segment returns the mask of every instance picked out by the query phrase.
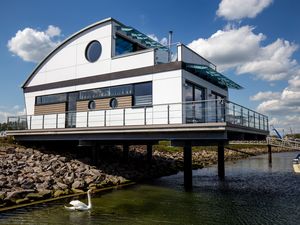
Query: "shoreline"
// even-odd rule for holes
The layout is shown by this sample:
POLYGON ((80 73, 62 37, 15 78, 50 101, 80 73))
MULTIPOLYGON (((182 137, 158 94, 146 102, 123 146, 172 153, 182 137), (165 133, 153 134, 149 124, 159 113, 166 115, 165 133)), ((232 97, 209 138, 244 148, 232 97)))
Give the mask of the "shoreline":
MULTIPOLYGON (((129 161, 125 162, 119 161, 122 151, 116 147, 101 150, 101 154, 100 166, 92 166, 85 162, 86 158, 80 159, 74 158, 67 154, 58 155, 57 152, 48 153, 50 152, 19 146, 8 145, 6 146, 0 146, 0 170, 4 172, 0 176, 0 212, 11 210, 26 206, 78 196, 85 194, 87 189, 93 189, 93 192, 102 192, 106 190, 112 190, 135 184, 146 180, 153 179, 174 174, 183 170, 183 155, 182 151, 174 149, 172 151, 160 150, 156 146, 154 150, 152 163, 149 165, 145 159, 145 150, 143 146, 135 146, 129 149, 129 161)), ((217 152, 209 147, 204 147, 209 150, 195 148, 193 151, 193 169, 199 169, 216 164, 217 160, 217 152)), ((226 149, 225 154, 225 161, 234 161, 250 157, 252 155, 258 155, 267 153, 267 147, 263 146, 258 148, 253 147, 238 150, 226 149)), ((283 149, 274 148, 274 152, 283 152, 283 149)))

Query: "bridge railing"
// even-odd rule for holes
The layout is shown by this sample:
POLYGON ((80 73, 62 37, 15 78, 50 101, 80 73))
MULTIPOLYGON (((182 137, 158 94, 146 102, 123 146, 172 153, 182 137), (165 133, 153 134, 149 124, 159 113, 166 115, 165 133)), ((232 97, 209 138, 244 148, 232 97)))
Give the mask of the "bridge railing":
POLYGON ((287 139, 283 139, 272 137, 267 137, 267 144, 270 145, 278 147, 286 148, 291 149, 299 150, 300 148, 300 141, 298 141, 287 139))
POLYGON ((198 101, 179 103, 152 105, 141 107, 121 108, 106 110, 75 111, 62 113, 38 115, 27 115, 16 117, 8 117, 7 122, 10 130, 31 129, 52 129, 73 128, 96 127, 123 126, 136 126, 181 124, 200 123, 224 123, 233 124, 245 127, 254 128, 260 130, 268 131, 268 118, 264 115, 232 102, 224 100, 205 100, 203 101, 198 101))

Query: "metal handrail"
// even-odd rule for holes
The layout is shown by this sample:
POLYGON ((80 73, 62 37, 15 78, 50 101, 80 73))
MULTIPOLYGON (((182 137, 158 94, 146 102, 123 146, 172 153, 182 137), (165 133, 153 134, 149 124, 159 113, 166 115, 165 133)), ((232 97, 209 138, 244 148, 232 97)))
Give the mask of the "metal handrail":
POLYGON ((91 110, 83 112, 73 111, 69 111, 61 113, 52 113, 40 115, 27 115, 16 117, 8 117, 8 124, 16 125, 17 129, 34 129, 33 126, 41 123, 41 129, 47 129, 47 127, 56 128, 65 128, 67 124, 75 127, 83 124, 87 127, 93 126, 92 119, 99 119, 95 122, 103 124, 103 126, 113 126, 108 124, 120 122, 122 126, 127 126, 131 122, 143 120, 142 125, 147 125, 155 122, 165 124, 179 123, 183 124, 192 122, 197 123, 224 122, 268 131, 268 117, 262 114, 249 109, 240 105, 227 100, 214 100, 205 100, 188 102, 184 102, 165 104, 159 104, 143 106, 135 106, 121 109, 99 110, 91 110), (102 117, 91 115, 94 112, 103 112, 103 119, 102 117), (135 115, 134 119, 129 117, 135 115), (83 118, 85 122, 79 120, 83 118), (87 114, 85 115, 80 115, 80 113, 87 114), (140 111, 131 111, 141 109, 140 111), (55 118, 46 118, 52 116, 55 118), (251 117, 249 112, 252 112, 251 117), (153 122, 148 122, 149 119, 153 122))

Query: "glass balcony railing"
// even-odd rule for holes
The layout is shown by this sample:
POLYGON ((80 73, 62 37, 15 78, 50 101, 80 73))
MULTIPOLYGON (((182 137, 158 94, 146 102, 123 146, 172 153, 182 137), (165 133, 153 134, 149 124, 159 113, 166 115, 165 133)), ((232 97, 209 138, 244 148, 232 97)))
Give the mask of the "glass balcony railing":
POLYGON ((54 114, 40 115, 27 115, 15 117, 8 117, 7 122, 10 130, 23 130, 46 129, 82 128, 97 127, 128 126, 141 126, 183 124, 221 123, 225 123, 265 131, 269 131, 268 117, 252 110, 229 101, 221 100, 206 100, 201 101, 178 103, 154 105, 151 106, 126 108, 106 110, 101 110, 81 112, 70 112, 54 114))

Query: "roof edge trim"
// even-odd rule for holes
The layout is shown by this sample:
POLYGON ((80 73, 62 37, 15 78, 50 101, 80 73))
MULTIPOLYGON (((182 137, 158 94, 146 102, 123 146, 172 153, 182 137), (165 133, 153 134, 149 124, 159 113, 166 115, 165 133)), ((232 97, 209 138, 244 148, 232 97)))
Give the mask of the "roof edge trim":
POLYGON ((31 73, 29 77, 26 80, 21 87, 24 89, 32 79, 33 77, 36 73, 44 64, 49 58, 66 44, 72 40, 79 35, 90 29, 91 29, 99 25, 109 22, 115 22, 121 25, 125 26, 124 24, 115 19, 111 17, 110 17, 108 18, 107 18, 92 24, 80 30, 67 38, 63 41, 56 47, 47 55, 42 59, 40 63, 38 63, 38 64, 31 73))

